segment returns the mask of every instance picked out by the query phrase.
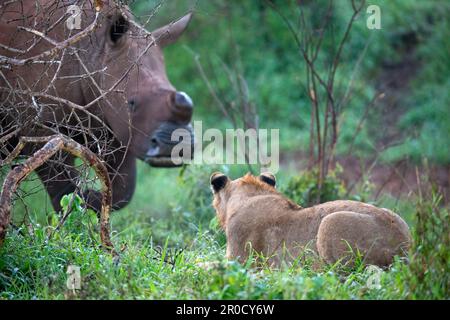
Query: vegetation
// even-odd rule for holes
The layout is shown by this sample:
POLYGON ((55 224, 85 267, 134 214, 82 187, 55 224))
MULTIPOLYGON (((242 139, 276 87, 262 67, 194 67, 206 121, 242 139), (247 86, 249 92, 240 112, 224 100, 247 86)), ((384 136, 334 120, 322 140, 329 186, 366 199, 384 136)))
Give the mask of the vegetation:
MULTIPOLYGON (((343 107, 337 149, 338 153, 370 157, 374 155, 374 148, 381 152, 383 160, 392 161, 408 158, 420 162, 423 157, 444 164, 449 164, 450 154, 447 139, 450 127, 446 114, 450 103, 448 89, 450 61, 447 57, 450 41, 447 16, 450 12, 450 5, 445 1, 438 0, 421 2, 377 0, 370 3, 381 6, 382 30, 371 30, 366 27, 367 14, 364 9, 356 20, 341 58, 335 80, 338 93, 343 96, 349 85, 349 79, 353 79, 352 96, 343 107), (366 108, 370 109, 362 128, 358 129, 358 125, 366 112, 366 108), (387 97, 371 101, 380 93, 385 93, 387 97), (390 127, 379 131, 379 122, 390 127)), ((278 14, 267 5, 262 5, 257 0, 238 4, 227 1, 215 0, 199 2, 196 16, 185 36, 176 45, 166 49, 169 77, 177 87, 187 90, 195 98, 196 108, 195 118, 203 121, 206 127, 229 127, 230 123, 225 120, 199 74, 196 57, 222 100, 239 105, 239 99, 234 88, 233 76, 242 76, 246 81, 250 101, 257 107, 260 128, 281 128, 280 139, 284 151, 301 150, 307 151, 311 113, 305 79, 306 67, 292 34, 278 14), (216 35, 221 34, 219 42, 216 35)), ((351 1, 335 1, 331 25, 333 32, 326 32, 318 59, 326 66, 344 32, 352 11, 351 1)), ((185 1, 172 1, 163 6, 155 19, 155 26, 180 16, 192 7, 185 1)), ((301 8, 314 28, 319 25, 326 13, 328 1, 308 1, 301 8)), ((294 1, 274 2, 291 23, 297 22, 300 12, 294 1)), ((146 12, 159 1, 137 1, 134 6, 136 12, 146 12)))
MULTIPOLYGON (((230 108, 246 103, 254 104, 260 128, 280 128, 281 155, 295 155, 282 166, 277 178, 281 191, 303 206, 344 197, 388 207, 402 216, 412 228, 414 244, 406 259, 397 259, 390 269, 380 272, 379 286, 372 286, 373 272, 361 261, 351 268, 337 264, 314 269, 311 261, 279 270, 259 269, 225 260, 225 238, 214 216, 208 177, 216 169, 236 178, 248 171, 248 166, 191 166, 180 169, 155 169, 140 163, 136 193, 130 205, 112 215, 112 240, 121 253, 119 261, 101 249, 96 218, 78 199, 72 202, 66 198, 63 206, 73 206, 65 223, 55 232, 61 217, 52 211, 47 198, 36 179, 29 179, 22 186, 30 195, 24 199, 27 209, 17 200, 14 223, 0 252, 0 299, 391 299, 450 299, 450 221, 448 205, 436 190, 428 190, 434 183, 421 168, 418 191, 396 198, 386 192, 376 195, 368 175, 352 187, 342 178, 343 168, 331 169, 319 189, 317 183, 318 169, 309 163, 311 103, 305 80, 307 69, 291 32, 279 14, 261 1, 236 1, 214 0, 197 2, 195 18, 185 36, 176 44, 166 49, 167 74, 176 88, 190 93, 196 102, 195 120, 203 120, 203 127, 231 128, 232 122, 221 114, 217 101, 207 86, 207 81, 219 100, 230 108), (66 286, 68 264, 81 266, 82 288, 73 293, 66 286), (248 89, 246 99, 242 99, 242 85, 248 89)), ((423 162, 448 168, 450 161, 450 120, 449 114, 450 61, 448 54, 450 50, 449 5, 448 1, 373 0, 382 9, 382 30, 368 30, 365 9, 357 17, 336 72, 336 95, 341 98, 351 91, 340 110, 339 133, 335 151, 337 157, 354 157, 359 161, 374 160, 391 165, 407 159, 409 166, 420 166, 423 162)), ((318 60, 318 72, 324 73, 351 14, 351 1, 335 1, 329 31, 325 34, 318 60)), ((188 1, 174 0, 159 7, 152 26, 157 26, 181 15, 191 8, 188 1)), ((313 27, 320 25, 329 1, 301 1, 306 20, 313 27)), ((289 21, 296 23, 299 13, 297 1, 272 1, 289 21)), ((134 1, 131 6, 138 17, 149 13, 160 1, 134 1)))
MULTIPOLYGON (((340 265, 324 266, 319 270, 312 268, 312 260, 305 264, 291 266, 281 270, 254 269, 249 266, 225 261, 225 240, 215 221, 206 188, 196 189, 197 205, 192 206, 190 195, 183 198, 176 190, 173 198, 179 208, 171 208, 172 203, 167 206, 166 211, 159 211, 149 214, 153 206, 150 201, 131 208, 114 215, 113 224, 113 240, 122 251, 119 262, 99 247, 98 233, 94 215, 79 209, 74 210, 62 228, 48 240, 48 234, 55 226, 56 220, 47 226, 40 225, 33 219, 30 225, 11 231, 1 252, 0 267, 0 297, 8 299, 62 299, 67 298, 90 299, 325 299, 437 299, 448 298, 450 279, 448 272, 450 227, 448 209, 440 209, 437 199, 431 202, 424 200, 417 205, 414 219, 417 223, 414 233, 415 245, 410 254, 408 263, 398 258, 390 269, 381 272, 379 287, 370 285, 374 273, 361 262, 350 268, 340 265), (81 266, 82 289, 73 294, 66 286, 68 264, 81 266), (201 205, 202 193, 205 197, 205 204, 201 205), (157 219, 157 213, 165 216, 157 219)), ((182 184, 175 173, 159 172, 152 181, 139 186, 138 197, 144 199, 148 188, 156 186, 182 190, 182 184)), ((193 177, 198 181, 206 181, 210 172, 189 169, 185 173, 187 182, 193 177)))

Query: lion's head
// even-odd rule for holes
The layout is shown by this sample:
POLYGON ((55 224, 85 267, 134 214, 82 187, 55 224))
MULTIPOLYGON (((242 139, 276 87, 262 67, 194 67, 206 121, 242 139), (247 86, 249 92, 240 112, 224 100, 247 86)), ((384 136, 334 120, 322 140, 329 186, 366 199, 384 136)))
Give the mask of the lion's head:
POLYGON ((279 196, 280 194, 276 189, 276 178, 272 173, 268 172, 261 173, 259 176, 255 176, 249 173, 242 177, 234 180, 232 180, 224 174, 219 172, 214 172, 210 178, 211 189, 214 196, 213 205, 215 209, 220 223, 223 228, 225 228, 227 210, 227 206, 231 203, 245 203, 245 199, 260 195, 271 195, 271 194, 279 196))

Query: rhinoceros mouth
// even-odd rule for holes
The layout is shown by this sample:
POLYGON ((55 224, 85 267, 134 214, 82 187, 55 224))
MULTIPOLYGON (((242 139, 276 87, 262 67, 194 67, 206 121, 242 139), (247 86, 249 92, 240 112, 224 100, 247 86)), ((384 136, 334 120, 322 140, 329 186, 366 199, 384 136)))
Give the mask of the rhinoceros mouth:
POLYGON ((145 160, 146 163, 153 167, 164 167, 168 168, 173 167, 179 167, 183 165, 184 163, 183 158, 176 158, 168 157, 157 156, 153 157, 147 157, 145 160))
POLYGON ((186 163, 187 158, 183 156, 183 150, 190 150, 187 155, 192 160, 194 141, 194 136, 192 127, 190 124, 185 126, 180 126, 170 122, 165 122, 157 129, 153 135, 149 149, 146 152, 143 160, 150 165, 154 167, 179 167, 186 163), (176 139, 172 141, 172 136, 175 130, 182 129, 176 139), (175 146, 182 147, 178 155, 172 154, 172 152, 175 146))

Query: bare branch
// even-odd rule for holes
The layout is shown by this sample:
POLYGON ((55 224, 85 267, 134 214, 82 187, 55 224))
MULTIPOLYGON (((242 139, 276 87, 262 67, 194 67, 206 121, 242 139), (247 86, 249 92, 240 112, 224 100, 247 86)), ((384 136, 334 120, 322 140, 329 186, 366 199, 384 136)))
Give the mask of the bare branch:
POLYGON ((0 245, 3 243, 10 220, 10 216, 12 197, 21 182, 30 174, 51 158, 57 151, 62 150, 82 159, 91 167, 102 182, 102 209, 100 215, 100 235, 103 246, 110 252, 115 253, 114 247, 110 238, 110 233, 109 216, 111 207, 112 193, 111 182, 109 178, 107 169, 99 158, 91 151, 73 140, 61 135, 46 137, 21 137, 17 150, 21 150, 26 143, 47 143, 37 151, 22 164, 14 168, 7 176, 3 184, 2 191, 0 197, 0 245))

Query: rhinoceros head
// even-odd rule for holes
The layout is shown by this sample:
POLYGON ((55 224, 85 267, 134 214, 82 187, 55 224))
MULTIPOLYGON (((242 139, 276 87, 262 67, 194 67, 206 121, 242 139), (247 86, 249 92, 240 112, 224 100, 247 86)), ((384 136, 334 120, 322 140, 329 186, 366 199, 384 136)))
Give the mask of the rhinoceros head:
MULTIPOLYGON (((172 133, 177 129, 185 129, 191 139, 189 143, 193 145, 193 136, 192 127, 190 123, 193 111, 193 101, 186 92, 177 90, 170 82, 167 76, 162 49, 166 46, 176 41, 186 28, 192 16, 191 12, 178 20, 160 28, 148 34, 135 21, 129 11, 125 11, 122 6, 120 10, 116 8, 106 12, 101 26, 95 33, 95 37, 91 37, 90 42, 95 48, 95 55, 89 59, 100 70, 104 70, 100 76, 101 90, 108 90, 106 97, 99 105, 106 121, 114 133, 117 140, 138 158, 154 166, 175 166, 170 157, 172 148, 180 141, 172 141, 172 133)), ((88 95, 91 94, 91 100, 97 97, 88 91, 95 91, 90 85, 82 90, 88 95)))

